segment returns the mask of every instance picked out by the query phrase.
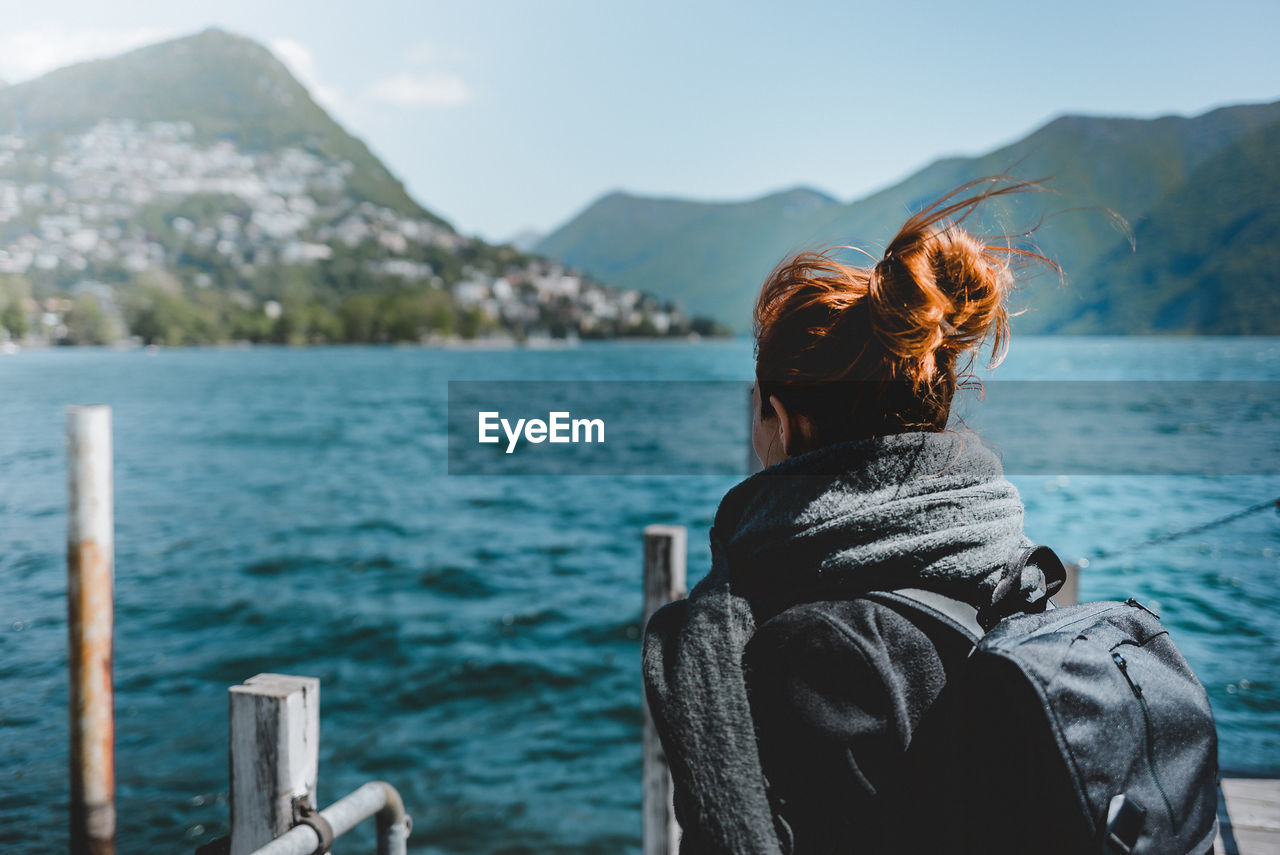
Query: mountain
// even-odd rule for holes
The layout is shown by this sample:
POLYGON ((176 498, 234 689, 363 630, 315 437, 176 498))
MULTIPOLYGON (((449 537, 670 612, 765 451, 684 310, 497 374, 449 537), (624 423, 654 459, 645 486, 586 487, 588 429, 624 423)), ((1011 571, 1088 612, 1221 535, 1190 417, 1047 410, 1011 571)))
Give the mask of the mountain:
MULTIPOLYGON (((1175 298, 1172 290, 1129 300, 1143 311, 1110 318, 1106 295, 1118 288, 1136 289, 1137 266, 1123 276, 1118 265, 1130 247, 1125 221, 1137 231, 1137 258, 1151 262, 1142 275, 1154 276, 1174 231, 1159 225, 1176 211, 1179 197, 1226 201, 1201 182, 1248 179, 1246 163, 1227 153, 1280 121, 1280 103, 1222 108, 1194 118, 1166 117, 1150 120, 1069 116, 1054 120, 1019 141, 978 157, 953 157, 937 161, 895 185, 852 203, 842 204, 816 193, 808 209, 785 206, 786 192, 747 202, 715 203, 646 199, 611 193, 539 242, 535 249, 626 287, 644 287, 744 331, 749 329, 751 305, 762 281, 778 260, 797 249, 850 244, 878 254, 906 214, 969 180, 999 173, 1044 180, 1052 191, 993 205, 971 224, 989 233, 1018 233, 1038 223, 1034 245, 1063 265, 1070 284, 1063 289, 1054 276, 1039 276, 1019 297, 1019 306, 1029 309, 1014 322, 1021 331, 1138 331, 1163 329, 1155 316, 1175 311, 1162 303, 1175 298)), ((1203 322, 1186 313, 1177 329, 1189 332, 1258 330, 1260 320, 1245 313, 1203 322)), ((1274 315, 1262 325, 1280 333, 1280 315, 1274 315)), ((1211 255, 1225 250, 1215 244, 1205 249, 1211 255)), ((1272 183, 1269 192, 1275 198, 1280 186, 1272 183)), ((1260 224, 1255 239, 1268 234, 1260 224)))
POLYGON ((1280 330, 1280 164, 1280 125, 1279 121, 1244 135, 1198 166, 1188 179, 1147 211, 1135 230, 1136 253, 1118 249, 1101 257, 1083 279, 1079 309, 1062 323, 1064 331, 1136 332, 1196 332, 1214 334, 1277 334, 1280 330))
POLYGON ((306 90, 271 52, 252 40, 210 28, 196 35, 145 47, 117 57, 83 63, 56 70, 37 79, 0 90, 0 134, 14 134, 40 142, 87 129, 104 120, 129 119, 138 122, 190 122, 199 141, 226 140, 249 152, 266 152, 293 146, 327 159, 352 163, 347 185, 355 198, 446 226, 444 219, 423 209, 362 142, 349 134, 310 98, 306 90))
POLYGON ((61 69, 35 80, 0 90, 0 341, 107 343, 127 334, 146 343, 392 341, 495 335, 514 337, 713 334, 714 324, 685 317, 676 306, 643 293, 612 289, 559 262, 458 234, 443 218, 419 205, 369 149, 332 119, 269 51, 250 40, 213 29, 111 58, 61 69))
POLYGON ((533 248, 544 236, 542 232, 532 229, 526 229, 520 231, 501 242, 507 244, 523 252, 531 251, 533 248))
POLYGON ((647 199, 616 192, 603 197, 577 217, 535 245, 535 252, 563 260, 604 279, 633 287, 633 283, 644 282, 646 291, 680 296, 681 305, 699 305, 698 312, 732 324, 741 320, 739 314, 726 310, 726 296, 740 294, 751 281, 758 287, 761 271, 767 272, 780 256, 777 247, 791 245, 789 239, 805 234, 812 222, 840 205, 833 198, 812 189, 798 188, 753 200, 734 203, 693 202, 675 199, 647 199))

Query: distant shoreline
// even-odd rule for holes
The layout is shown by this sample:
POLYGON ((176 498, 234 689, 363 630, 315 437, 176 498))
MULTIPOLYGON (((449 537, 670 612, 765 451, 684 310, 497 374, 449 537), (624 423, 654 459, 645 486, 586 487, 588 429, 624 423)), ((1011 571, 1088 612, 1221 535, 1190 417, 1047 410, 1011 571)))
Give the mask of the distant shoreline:
POLYGON ((571 339, 456 339, 416 342, 328 342, 306 343, 256 342, 243 341, 181 345, 150 345, 123 343, 103 345, 22 344, 0 343, 0 355, 16 355, 22 352, 77 351, 99 351, 156 353, 162 351, 283 349, 291 350, 359 348, 445 350, 459 351, 536 350, 571 350, 586 346, 629 344, 661 344, 684 345, 747 340, 747 336, 635 336, 604 338, 571 339))
MULTIPOLYGON (((308 343, 252 342, 245 341, 182 345, 158 345, 124 344, 105 345, 15 344, 11 342, 0 342, 0 357, 19 355, 23 352, 84 351, 138 352, 153 354, 163 351, 201 351, 294 350, 360 348, 486 352, 515 350, 544 351, 574 350, 580 347, 617 346, 632 344, 681 346, 750 341, 747 335, 693 336, 636 336, 572 340, 564 339, 537 339, 520 341, 513 339, 457 339, 417 342, 330 342, 308 343)), ((1019 339, 1071 339, 1082 343, 1090 341, 1161 340, 1191 341, 1280 340, 1280 336, 1247 334, 1209 335, 1180 332, 1094 334, 1088 333, 1026 333, 1015 337, 1019 339)))

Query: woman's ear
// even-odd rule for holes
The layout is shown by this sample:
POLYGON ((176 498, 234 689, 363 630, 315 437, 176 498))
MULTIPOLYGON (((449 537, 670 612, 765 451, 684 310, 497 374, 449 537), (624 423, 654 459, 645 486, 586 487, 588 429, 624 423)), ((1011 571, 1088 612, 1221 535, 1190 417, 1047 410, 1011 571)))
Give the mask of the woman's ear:
POLYGON ((769 403, 777 416, 781 441, 781 447, 786 457, 791 457, 801 453, 807 448, 809 439, 809 420, 800 415, 790 413, 785 406, 776 395, 770 395, 769 403))

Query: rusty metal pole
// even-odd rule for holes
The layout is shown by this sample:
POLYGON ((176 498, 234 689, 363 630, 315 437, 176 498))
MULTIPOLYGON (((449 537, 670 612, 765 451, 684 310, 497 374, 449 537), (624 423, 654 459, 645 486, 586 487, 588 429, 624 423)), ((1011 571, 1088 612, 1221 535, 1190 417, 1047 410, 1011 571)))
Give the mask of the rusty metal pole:
POLYGON ((115 855, 115 802, 113 679, 113 517, 111 409, 106 406, 68 407, 66 417, 68 460, 68 609, 70 688, 70 847, 73 855, 115 855))

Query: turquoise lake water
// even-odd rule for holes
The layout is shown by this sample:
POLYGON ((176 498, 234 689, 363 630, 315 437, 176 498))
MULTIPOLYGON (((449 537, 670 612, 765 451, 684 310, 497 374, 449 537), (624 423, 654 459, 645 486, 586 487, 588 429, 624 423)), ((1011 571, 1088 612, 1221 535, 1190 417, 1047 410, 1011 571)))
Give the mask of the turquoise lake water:
MULTIPOLYGON (((739 380, 752 376, 750 342, 593 344, 565 350, 476 351, 386 348, 178 350, 155 354, 69 349, 0 356, 0 853, 39 853, 66 849, 65 404, 108 403, 115 409, 116 673, 119 852, 186 852, 227 831, 226 687, 263 671, 312 675, 322 680, 320 798, 325 804, 374 777, 396 784, 415 819, 411 850, 426 853, 607 853, 639 851, 641 694, 639 676, 641 529, 656 521, 690 526, 690 582, 706 572, 708 525, 733 476, 460 476, 447 474, 445 407, 449 380, 739 380)), ((1225 766, 1280 769, 1280 515, 1267 511, 1182 540, 1092 563, 1082 576, 1083 598, 1138 598, 1158 611, 1211 693, 1225 766)), ((1280 496, 1280 476, 1059 475, 1013 476, 1027 504, 1026 533, 1070 558, 1137 542, 1280 496)), ((1280 380, 1278 339, 1025 339, 994 376, 1014 380, 1280 380)), ((364 829, 338 852, 373 851, 364 829)), ((726 441, 745 447, 746 422, 725 429, 726 441)))

